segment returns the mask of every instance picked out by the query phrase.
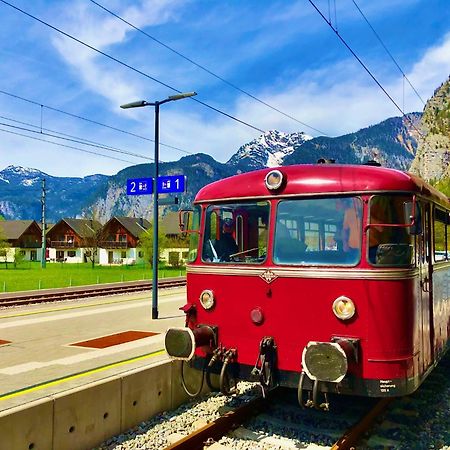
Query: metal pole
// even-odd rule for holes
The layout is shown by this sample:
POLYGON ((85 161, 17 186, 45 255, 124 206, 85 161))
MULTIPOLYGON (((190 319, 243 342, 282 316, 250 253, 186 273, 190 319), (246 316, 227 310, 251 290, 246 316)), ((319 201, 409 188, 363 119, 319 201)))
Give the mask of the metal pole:
POLYGON ((159 169, 158 165, 159 159, 159 108, 160 102, 155 102, 155 137, 154 166, 153 189, 154 210, 153 213, 153 267, 152 290, 152 319, 158 319, 158 211, 158 188, 157 190, 158 183, 159 169))
POLYGON ((42 228, 42 232, 41 237, 42 241, 41 246, 41 267, 44 268, 46 267, 46 225, 45 212, 46 192, 45 185, 46 181, 43 177, 42 184, 42 196, 41 200, 42 206, 42 223, 41 221, 42 228))

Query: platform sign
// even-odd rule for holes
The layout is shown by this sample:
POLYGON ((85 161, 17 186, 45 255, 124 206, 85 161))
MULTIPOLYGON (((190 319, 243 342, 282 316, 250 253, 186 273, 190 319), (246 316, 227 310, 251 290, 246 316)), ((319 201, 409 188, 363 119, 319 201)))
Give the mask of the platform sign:
POLYGON ((174 175, 172 176, 162 176, 158 177, 158 193, 178 193, 185 192, 186 184, 186 180, 184 175, 174 175))
POLYGON ((134 179, 127 179, 127 195, 149 195, 153 193, 153 178, 138 178, 134 179))

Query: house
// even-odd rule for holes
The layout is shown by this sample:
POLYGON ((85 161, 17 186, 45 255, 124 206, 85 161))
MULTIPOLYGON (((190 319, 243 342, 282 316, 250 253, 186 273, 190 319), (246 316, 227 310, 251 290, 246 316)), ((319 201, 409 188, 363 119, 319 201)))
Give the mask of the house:
POLYGON ((110 264, 125 264, 130 265, 144 262, 144 253, 142 249, 139 249, 139 236, 150 228, 150 222, 144 218, 126 217, 119 217, 115 216, 106 223, 103 228, 103 238, 100 243, 99 259, 99 263, 103 265, 110 264))
POLYGON ((87 262, 93 261, 98 263, 98 250, 99 244, 102 234, 102 224, 96 220, 64 218, 57 223, 47 232, 47 245, 49 249, 49 255, 50 261, 56 261, 76 263, 87 262))
POLYGON ((9 248, 4 253, 1 258, 2 263, 5 257, 7 262, 14 262, 16 253, 17 250, 22 258, 31 261, 40 261, 41 257, 42 235, 41 228, 35 220, 2 220, 0 223, 0 239, 4 239, 9 244, 9 248))
POLYGON ((179 217, 178 212, 170 212, 161 220, 161 228, 165 235, 168 239, 169 243, 166 247, 162 249, 160 256, 160 260, 171 266, 181 266, 186 264, 189 252, 188 244, 189 240, 183 239, 179 224, 179 217))

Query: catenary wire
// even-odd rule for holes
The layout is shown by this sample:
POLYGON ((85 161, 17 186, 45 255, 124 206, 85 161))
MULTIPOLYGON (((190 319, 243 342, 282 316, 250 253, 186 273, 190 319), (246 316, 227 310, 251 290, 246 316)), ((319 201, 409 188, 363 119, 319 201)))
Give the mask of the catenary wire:
MULTIPOLYGON (((125 134, 130 135, 134 137, 154 143, 154 140, 140 135, 117 128, 91 119, 68 112, 63 110, 39 103, 35 101, 13 94, 3 90, 0 90, 0 93, 38 106, 43 107, 49 110, 53 111, 78 119, 97 125, 119 132, 125 134)), ((166 144, 160 142, 159 145, 179 151, 183 153, 189 154, 193 155, 194 153, 181 149, 177 147, 166 144)))
POLYGON ((161 41, 125 19, 116 13, 107 8, 103 5, 94 0, 89 0, 94 4, 116 18, 160 45, 199 68, 227 85, 269 108, 296 122, 308 128, 326 136, 328 135, 320 130, 288 114, 264 101, 233 83, 218 75, 203 65, 202 65, 161 41))
POLYGON ((408 83, 414 92, 423 104, 423 105, 427 104, 425 102, 417 91, 400 66, 379 35, 369 21, 355 0, 352 1, 357 9, 380 43, 389 56, 408 83))
MULTIPOLYGON (((0 125, 19 130, 46 136, 67 141, 89 146, 108 151, 113 152, 144 159, 154 161, 154 158, 144 156, 134 153, 119 149, 117 149, 99 144, 88 143, 78 139, 69 138, 45 132, 17 126, 1 122, 0 121, 0 125)), ((27 124, 29 126, 36 127, 35 125, 27 124)), ((24 124, 18 121, 14 121, 20 123, 24 124)), ((10 119, 6 118, 8 120, 12 120, 10 119)), ((6 117, 0 116, 4 118, 6 117)))
POLYGON ((92 154, 94 155, 103 157, 120 161, 132 164, 135 164, 135 162, 115 157, 84 149, 59 143, 44 139, 26 135, 24 134, 3 129, 0 128, 0 132, 2 132, 23 137, 30 139, 48 143, 58 146, 72 149, 86 153, 92 154))
MULTIPOLYGON (((83 41, 47 22, 4 0, 0 0, 4 4, 10 7, 32 19, 52 29, 74 41, 111 60, 145 77, 178 93, 183 93, 180 90, 126 63, 121 60, 110 55, 83 41)), ((212 106, 193 97, 188 97, 192 100, 216 112, 259 132, 263 133, 265 131, 251 124, 228 113, 212 106)))
POLYGON ((410 118, 406 115, 402 109, 372 73, 370 70, 359 57, 333 26, 318 8, 312 0, 308 0, 310 3, 319 14, 322 18, 330 27, 334 32, 339 39, 345 46, 369 75, 402 115, 418 133, 421 137, 423 134, 414 124, 410 118))

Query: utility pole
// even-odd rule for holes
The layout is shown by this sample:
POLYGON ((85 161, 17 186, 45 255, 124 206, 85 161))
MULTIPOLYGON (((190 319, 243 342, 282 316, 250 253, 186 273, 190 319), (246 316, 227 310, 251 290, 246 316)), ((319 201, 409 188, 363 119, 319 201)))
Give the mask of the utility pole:
POLYGON ((42 228, 42 236, 41 259, 41 267, 44 268, 46 267, 46 222, 45 217, 46 195, 46 191, 45 186, 46 182, 45 178, 43 178, 42 183, 42 193, 41 197, 42 213, 42 220, 41 224, 42 228))

